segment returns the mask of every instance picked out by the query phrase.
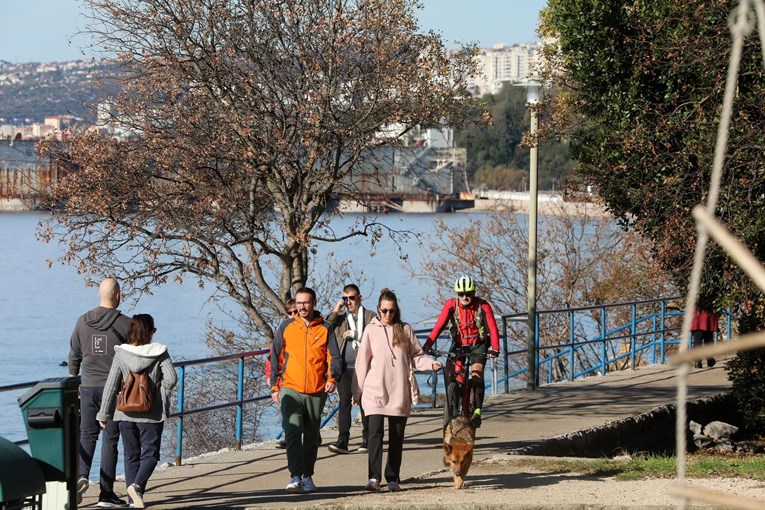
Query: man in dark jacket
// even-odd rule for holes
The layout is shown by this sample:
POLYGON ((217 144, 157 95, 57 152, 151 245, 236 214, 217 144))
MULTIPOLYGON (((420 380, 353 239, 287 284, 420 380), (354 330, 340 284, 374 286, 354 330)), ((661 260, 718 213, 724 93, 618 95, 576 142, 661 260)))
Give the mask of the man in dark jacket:
MULTIPOLYGON (((126 343, 131 320, 117 309, 121 300, 119 283, 114 278, 107 278, 100 284, 99 291, 100 305, 79 317, 71 337, 69 358, 70 376, 75 377, 81 372, 80 399, 81 412, 80 431, 80 463, 77 487, 79 504, 89 485, 88 479, 98 438, 101 428, 96 417, 101 405, 104 388, 114 356, 114 346, 126 343)), ((97 506, 103 508, 115 508, 126 507, 127 503, 116 496, 113 491, 118 451, 119 430, 117 422, 109 421, 104 429, 102 440, 100 478, 100 494, 97 506)))
MULTIPOLYGON (((359 288, 354 284, 347 284, 343 290, 343 297, 338 302, 326 320, 334 325, 334 334, 341 357, 341 374, 336 382, 339 399, 338 420, 338 437, 336 442, 329 445, 329 450, 334 453, 345 454, 349 453, 349 444, 351 420, 352 400, 351 382, 353 378, 356 356, 364 329, 376 315, 374 311, 365 309, 361 304, 362 297, 359 288)), ((358 452, 366 452, 368 447, 368 421, 361 406, 360 408, 362 423, 362 442, 358 452)))

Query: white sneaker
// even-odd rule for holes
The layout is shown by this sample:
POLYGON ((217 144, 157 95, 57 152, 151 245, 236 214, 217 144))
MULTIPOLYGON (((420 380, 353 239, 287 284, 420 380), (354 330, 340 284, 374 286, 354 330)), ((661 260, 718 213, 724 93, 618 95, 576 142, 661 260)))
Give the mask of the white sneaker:
POLYGON ((79 506, 82 502, 84 494, 87 492, 90 483, 88 479, 84 477, 80 477, 77 482, 76 486, 77 502, 79 506))
POLYGON ((127 488, 127 492, 130 498, 131 502, 133 508, 138 508, 140 509, 145 508, 143 497, 143 492, 137 484, 132 484, 127 488))
POLYGON ((293 476, 289 483, 286 487, 286 491, 289 493, 302 493, 303 491, 301 480, 300 476, 293 476))
POLYGON ((397 492, 402 490, 400 485, 397 481, 392 481, 388 483, 388 491, 391 492, 397 492))
POLYGON ((303 477, 302 482, 302 489, 304 493, 310 493, 315 492, 318 490, 317 486, 313 483, 312 477, 308 476, 307 477, 303 477))
POLYGON ((368 482, 364 489, 365 490, 371 492, 380 492, 381 488, 380 483, 379 481, 373 478, 368 480, 368 482))

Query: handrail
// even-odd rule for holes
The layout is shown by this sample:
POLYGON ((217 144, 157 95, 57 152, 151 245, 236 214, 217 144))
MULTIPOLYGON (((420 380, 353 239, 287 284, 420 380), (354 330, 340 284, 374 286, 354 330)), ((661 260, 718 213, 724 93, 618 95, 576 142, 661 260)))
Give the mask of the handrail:
MULTIPOLYGON (((660 298, 654 298, 645 300, 629 301, 624 302, 595 305, 590 305, 570 308, 547 310, 541 310, 537 311, 537 315, 543 315, 567 312, 574 312, 605 309, 621 307, 628 305, 636 305, 675 301, 683 298, 679 296, 672 296, 674 297, 660 298)), ((519 317, 526 317, 527 313, 517 313, 513 314, 503 315, 502 317, 510 318, 519 317)), ((683 311, 683 309, 679 307, 678 311, 683 311)))

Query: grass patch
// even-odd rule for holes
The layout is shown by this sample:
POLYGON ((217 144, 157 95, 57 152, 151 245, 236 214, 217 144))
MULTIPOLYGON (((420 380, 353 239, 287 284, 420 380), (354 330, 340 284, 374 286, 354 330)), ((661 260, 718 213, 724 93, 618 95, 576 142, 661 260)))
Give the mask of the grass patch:
MULTIPOLYGON (((549 459, 540 458, 518 460, 522 464, 531 466, 543 472, 573 472, 596 477, 614 477, 618 480, 639 480, 649 478, 674 478, 676 473, 676 460, 673 456, 637 456, 629 459, 549 459)), ((745 478, 765 481, 765 455, 714 455, 706 454, 687 455, 686 476, 690 478, 745 478)))

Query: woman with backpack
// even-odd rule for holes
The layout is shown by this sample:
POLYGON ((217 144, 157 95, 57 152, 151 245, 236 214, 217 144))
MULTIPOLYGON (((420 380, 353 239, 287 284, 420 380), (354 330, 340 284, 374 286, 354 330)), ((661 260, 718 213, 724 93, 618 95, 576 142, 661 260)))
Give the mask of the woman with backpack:
POLYGON ((130 506, 134 508, 145 508, 143 497, 147 483, 159 460, 161 438, 165 420, 169 417, 169 396, 177 381, 176 373, 165 345, 151 342, 156 330, 152 316, 147 314, 137 314, 132 319, 128 334, 128 342, 115 347, 115 355, 104 390, 102 404, 97 417, 103 428, 109 419, 118 422, 124 448, 124 470, 130 506))

